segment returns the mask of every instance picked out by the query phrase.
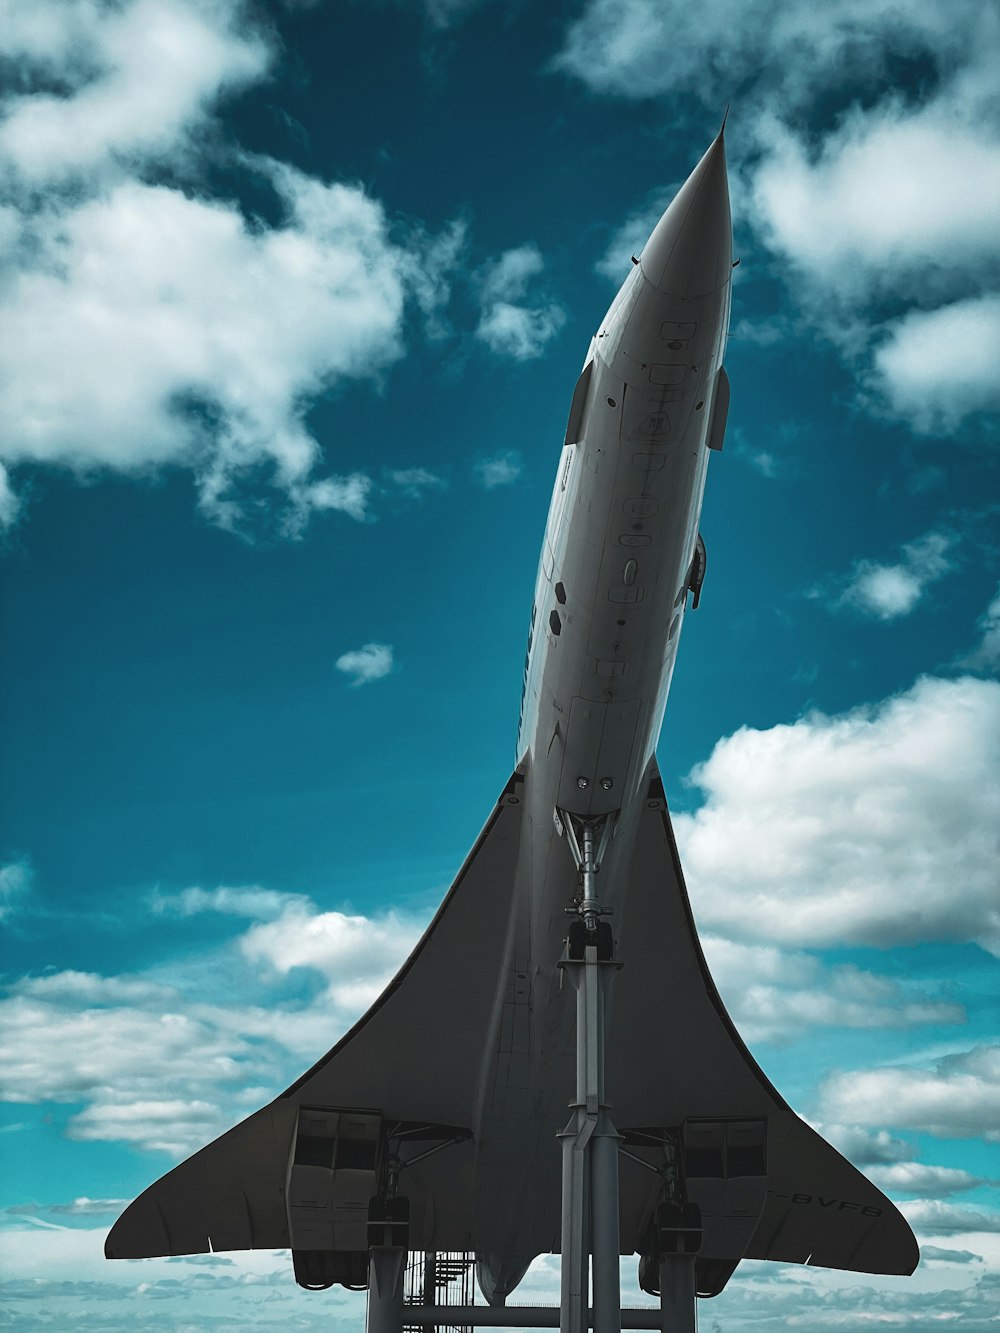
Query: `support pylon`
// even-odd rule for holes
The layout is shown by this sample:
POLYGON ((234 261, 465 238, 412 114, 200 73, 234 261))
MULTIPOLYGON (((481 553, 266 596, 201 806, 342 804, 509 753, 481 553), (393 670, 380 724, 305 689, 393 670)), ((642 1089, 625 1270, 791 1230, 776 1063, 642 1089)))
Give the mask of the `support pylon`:
POLYGON ((600 958, 595 931, 588 931, 582 959, 566 957, 561 962, 576 992, 576 1095, 569 1124, 559 1137, 562 1144, 562 1223, 560 1333, 588 1333, 591 1266, 593 1278, 593 1333, 621 1333, 619 1238, 618 1136, 605 1101, 604 1054, 606 995, 617 964, 600 958))
POLYGON ((403 1246, 371 1246, 369 1253, 369 1273, 366 1333, 402 1333, 404 1279, 407 1251, 403 1246))

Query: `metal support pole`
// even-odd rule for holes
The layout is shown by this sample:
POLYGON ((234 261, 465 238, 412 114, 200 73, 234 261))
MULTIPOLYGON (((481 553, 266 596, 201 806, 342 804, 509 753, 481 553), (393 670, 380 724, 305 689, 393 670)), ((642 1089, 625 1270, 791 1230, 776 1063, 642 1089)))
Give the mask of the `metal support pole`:
POLYGON ((424 1251, 423 1289, 423 1300, 425 1305, 434 1306, 437 1302, 437 1251, 424 1251))
POLYGON ((402 1333, 404 1278, 407 1250, 400 1246, 372 1246, 369 1252, 369 1276, 366 1333, 402 1333))
POLYGON ((696 1333, 696 1285, 695 1281, 696 1259, 694 1255, 663 1255, 660 1260, 659 1269, 661 1333, 696 1333))
MULTIPOLYGON (((576 993, 576 1095, 572 1117, 561 1137, 563 1157, 562 1194, 561 1333, 586 1333, 588 1321, 590 1256, 593 1257, 594 1333, 621 1333, 619 1254, 618 1136, 605 1104, 604 1071, 604 1027, 606 994, 616 964, 599 960, 596 944, 586 944, 583 960, 563 960, 576 993)), ((581 912, 588 902, 586 884, 581 912)))
POLYGON ((621 1310, 618 1154, 619 1136, 606 1113, 602 1112, 598 1128, 591 1141, 591 1153, 593 1304, 595 1333, 620 1333, 622 1326, 621 1310))
POLYGON ((559 1325, 561 1333, 586 1333, 589 1301, 589 1239, 587 1222, 589 1217, 588 1160, 585 1144, 581 1146, 578 1125, 578 1114, 575 1110, 573 1118, 560 1136, 562 1152, 561 1266, 560 1318, 559 1325))

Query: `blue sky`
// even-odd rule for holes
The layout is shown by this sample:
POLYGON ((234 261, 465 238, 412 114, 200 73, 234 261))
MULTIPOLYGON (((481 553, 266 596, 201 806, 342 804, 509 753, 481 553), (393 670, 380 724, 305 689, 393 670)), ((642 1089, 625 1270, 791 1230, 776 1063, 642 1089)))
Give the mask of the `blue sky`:
MULTIPOLYGON (((997 415, 1000 410, 1000 127, 995 93, 1000 17, 987 0, 784 1, 573 0, 547 6, 464 0, 246 6, 237 0, 42 0, 2 9, 0 431, 3 614, 0 923, 4 934, 2 1188, 5 1328, 101 1330, 358 1327, 360 1298, 300 1292, 282 1255, 105 1264, 100 1247, 123 1200, 289 1083, 375 998, 430 916, 512 768, 522 656, 538 546, 570 396, 590 336, 659 212, 707 146, 726 106, 736 249, 729 438, 710 470, 703 524, 709 566, 701 608, 688 620, 659 754, 696 913, 721 990, 760 1063, 795 1106, 902 1203, 926 1256, 908 1282, 747 1265, 702 1316, 710 1328, 988 1325, 1000 1275, 998 998, 1000 653, 997 415)), ((540 1263, 524 1294, 551 1295, 554 1267, 540 1263)))

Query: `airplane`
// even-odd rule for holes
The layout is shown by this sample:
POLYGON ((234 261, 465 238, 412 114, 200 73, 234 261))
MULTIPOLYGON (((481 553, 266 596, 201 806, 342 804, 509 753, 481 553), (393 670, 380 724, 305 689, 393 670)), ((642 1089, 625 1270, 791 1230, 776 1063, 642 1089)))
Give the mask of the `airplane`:
MULTIPOLYGON (((699 604, 707 563, 699 523, 709 458, 722 449, 730 398, 724 359, 734 265, 723 127, 662 216, 596 332, 574 390, 537 572, 523 674, 516 765, 439 911, 399 973, 353 1029, 279 1097, 162 1177, 128 1207, 109 1234, 105 1255, 114 1259, 289 1247, 300 1286, 369 1289, 369 1332, 400 1329, 399 1264, 406 1251, 472 1254, 486 1306, 464 1311, 465 1323, 504 1322, 504 1305, 537 1255, 561 1253, 561 1330, 620 1330, 619 1254, 638 1254, 641 1288, 661 1299, 660 1321, 626 1327, 693 1328, 694 1298, 718 1295, 745 1258, 878 1274, 910 1274, 919 1259, 914 1235, 894 1204, 788 1106, 750 1055, 723 1004, 702 953, 681 869, 655 753, 686 609, 699 604)), ((440 1309, 422 1314, 424 1324, 463 1324, 440 1309)), ((528 1318, 512 1306, 508 1324, 528 1318)))

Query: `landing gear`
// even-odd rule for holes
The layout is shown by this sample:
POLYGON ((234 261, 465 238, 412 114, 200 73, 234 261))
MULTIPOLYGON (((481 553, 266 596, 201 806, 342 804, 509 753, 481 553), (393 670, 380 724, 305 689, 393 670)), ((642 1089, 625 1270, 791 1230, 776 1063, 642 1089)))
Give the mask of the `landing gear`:
POLYGON ((556 809, 554 820, 558 833, 565 838, 577 868, 580 894, 565 911, 576 918, 570 925, 568 943, 570 960, 582 962, 586 945, 597 944, 600 961, 610 961, 614 946, 610 924, 600 919, 611 914, 600 906, 597 896, 597 876, 614 832, 617 815, 612 813, 590 819, 556 809))

